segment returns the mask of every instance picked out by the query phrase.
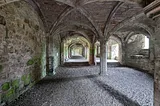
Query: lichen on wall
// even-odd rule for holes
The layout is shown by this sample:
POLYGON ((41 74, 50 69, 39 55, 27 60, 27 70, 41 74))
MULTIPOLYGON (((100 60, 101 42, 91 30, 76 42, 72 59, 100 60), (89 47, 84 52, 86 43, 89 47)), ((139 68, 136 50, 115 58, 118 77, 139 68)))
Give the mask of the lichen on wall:
POLYGON ((45 32, 42 21, 41 20, 36 12, 29 4, 24 1, 17 1, 0 7, 0 39, 0 104, 5 102, 9 102, 13 100, 18 97, 18 96, 29 88, 38 81, 44 77, 45 77, 46 73, 46 49, 45 32))

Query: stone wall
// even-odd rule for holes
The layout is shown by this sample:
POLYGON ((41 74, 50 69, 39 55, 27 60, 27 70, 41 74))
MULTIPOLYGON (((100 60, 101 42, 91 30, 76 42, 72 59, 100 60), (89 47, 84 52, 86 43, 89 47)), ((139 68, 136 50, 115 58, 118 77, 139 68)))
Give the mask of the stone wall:
POLYGON ((126 42, 125 55, 125 65, 136 68, 144 70, 147 72, 151 73, 152 74, 155 72, 151 71, 150 70, 150 63, 149 54, 149 50, 145 49, 147 50, 143 49, 145 40, 144 41, 144 36, 142 36, 138 35, 138 38, 132 41, 128 42, 126 42))
POLYGON ((155 20, 157 24, 155 31, 155 37, 154 35, 155 42, 154 43, 155 61, 154 60, 155 64, 155 68, 154 81, 155 85, 154 83, 154 93, 155 91, 154 95, 155 93, 154 97, 155 95, 154 100, 155 98, 154 102, 155 100, 154 104, 155 102, 154 106, 160 106, 160 17, 156 18, 155 20))
POLYGON ((19 1, 21 2, 16 2, 5 5, 0 7, 0 104, 11 101, 18 97, 18 96, 29 88, 39 80, 43 78, 46 74, 46 55, 45 32, 44 30, 42 21, 32 7, 27 3, 23 1, 19 1))

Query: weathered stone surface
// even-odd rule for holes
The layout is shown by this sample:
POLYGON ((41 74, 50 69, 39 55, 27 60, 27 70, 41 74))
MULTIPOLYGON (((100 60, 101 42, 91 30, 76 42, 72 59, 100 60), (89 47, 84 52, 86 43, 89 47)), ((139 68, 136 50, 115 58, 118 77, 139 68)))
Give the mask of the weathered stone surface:
POLYGON ((155 96, 154 94, 154 99, 155 103, 154 101, 155 104, 153 105, 158 106, 160 105, 160 57, 159 59, 160 55, 159 52, 160 54, 160 48, 159 50, 160 42, 159 44, 160 38, 159 36, 160 32, 160 26, 159 25, 160 21, 160 17, 157 17, 156 20, 157 26, 155 30, 156 33, 154 37, 155 39, 155 47, 154 45, 155 52, 154 50, 155 54, 155 62, 154 60, 155 64, 155 71, 154 78, 155 76, 154 83, 155 83, 154 88, 154 92, 155 96))
POLYGON ((47 74, 43 74, 46 72, 44 65, 46 64, 45 61, 45 32, 42 21, 41 20, 34 9, 27 3, 25 1, 21 1, 19 2, 11 3, 7 5, 2 6, 0 12, 1 16, 0 17, 0 66, 0 82, 2 85, 2 102, 9 102, 15 99, 29 87, 31 83, 31 79, 35 81, 37 81, 45 76, 47 74), (32 79, 30 73, 31 73, 34 72, 33 78, 32 79))
MULTIPOLYGON (((145 70, 150 73, 155 75, 155 106, 159 106, 160 76, 159 68, 160 64, 160 48, 159 50, 160 42, 160 28, 159 9, 158 5, 160 2, 157 0, 144 9, 142 6, 146 6, 154 0, 81 0, 34 0, 36 1, 28 0, 0 0, 0 85, 3 89, 0 90, 0 102, 9 102, 17 97, 27 89, 32 86, 46 75, 46 68, 50 74, 50 65, 52 65, 51 75, 56 73, 55 69, 61 64, 63 64, 66 57, 69 53, 68 48, 62 44, 64 38, 69 35, 70 36, 76 34, 83 36, 92 43, 101 39, 106 40, 112 35, 116 36, 122 44, 122 64, 123 64, 145 70), (144 42, 141 36, 137 41, 129 43, 125 42, 130 33, 143 34, 150 37, 151 43, 150 48, 146 53, 142 49, 144 42), (45 42, 45 29, 47 32, 47 39, 45 42), (50 64, 50 57, 52 57, 53 62, 50 64), (154 20, 147 18, 147 16, 154 19, 154 20), (136 3, 142 4, 140 6, 136 3), (6 83, 9 83, 8 87, 6 83)), ((113 88, 106 84, 102 84, 102 82, 96 79, 89 81, 85 79, 86 83, 91 84, 88 88, 96 88, 90 91, 86 96, 84 92, 85 86, 83 89, 73 81, 75 88, 80 88, 81 91, 74 91, 85 97, 95 96, 97 100, 88 99, 75 96, 79 104, 73 103, 68 106, 86 105, 82 102, 87 102, 86 104, 93 106, 93 105, 98 106, 103 104, 103 103, 109 105, 111 100, 111 105, 130 105, 129 103, 133 101, 113 88), (106 94, 109 99, 108 101, 103 94, 98 92, 93 92, 100 89, 94 86, 93 82, 104 90, 106 90, 115 96, 113 97, 107 94, 106 94), (100 95, 105 98, 102 101, 96 95, 100 95), (120 93, 122 97, 117 97, 120 93)), ((133 105, 154 105, 147 99, 144 103, 142 97, 146 97, 147 93, 134 95, 134 94, 128 92, 132 92, 132 89, 121 89, 121 86, 126 84, 125 88, 129 88, 127 84, 133 87, 142 86, 137 83, 138 81, 131 76, 133 78, 133 82, 127 83, 127 81, 121 82, 120 85, 116 83, 120 88, 123 92, 127 91, 131 99, 138 98, 139 103, 133 105), (137 86, 133 84, 134 80, 137 86)), ((107 49, 103 41, 101 44, 101 65, 102 72, 106 72, 107 68, 107 49)), ((94 44, 92 44, 90 49, 90 59, 91 63, 94 63, 94 44)), ((104 78, 106 82, 111 80, 111 85, 115 83, 113 80, 118 82, 123 77, 115 76, 119 79, 112 77, 110 79, 104 78)), ((68 103, 66 97, 62 97, 63 103, 68 103)), ((141 76, 135 74, 140 77, 136 77, 141 83, 141 76)), ((47 101, 41 105, 50 105, 47 101)), ((84 84, 81 80, 79 84, 84 84)), ((62 103, 61 101, 54 98, 56 100, 62 103)), ((125 74, 129 76, 125 70, 125 74)), ((68 86, 66 83, 64 87, 68 86)), ((65 93, 67 95, 71 95, 66 93, 65 93)))

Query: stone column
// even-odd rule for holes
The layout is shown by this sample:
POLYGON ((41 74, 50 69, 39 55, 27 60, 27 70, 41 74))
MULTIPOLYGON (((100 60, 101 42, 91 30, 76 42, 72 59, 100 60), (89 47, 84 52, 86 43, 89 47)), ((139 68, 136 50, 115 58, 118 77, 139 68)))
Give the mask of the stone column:
POLYGON ((100 75, 106 75, 107 73, 107 49, 106 40, 104 39, 100 39, 100 75))
POLYGON ((157 0, 153 2, 151 7, 147 9, 151 11, 147 12, 146 13, 149 18, 153 18, 153 20, 156 25, 154 25, 155 27, 154 31, 151 33, 150 31, 150 34, 152 34, 150 40, 150 59, 151 65, 150 63, 151 69, 152 70, 154 70, 154 106, 160 106, 160 11, 159 6, 155 6, 159 3, 160 3, 160 1, 158 0, 157 0))
POLYGON ((97 51, 96 50, 97 54, 96 52, 97 56, 99 52, 98 44, 96 47, 97 51))
POLYGON ((155 59, 154 57, 155 61, 154 59, 155 66, 154 79, 154 106, 160 106, 160 35, 159 37, 160 33, 160 17, 157 17, 155 20, 157 24, 157 25, 155 29, 155 35, 151 37, 154 37, 154 51, 155 59))
POLYGON ((95 55, 94 51, 95 47, 94 48, 94 43, 91 43, 90 50, 90 54, 89 63, 93 65, 95 64, 95 55))
POLYGON ((125 61, 126 55, 125 56, 126 43, 124 40, 122 43, 122 53, 121 62, 119 62, 123 65, 125 65, 125 61))
POLYGON ((155 68, 155 64, 154 66, 155 62, 154 59, 155 61, 154 53, 155 55, 154 50, 154 38, 152 37, 150 37, 149 42, 149 66, 150 70, 149 68, 149 73, 152 73, 150 74, 154 73, 155 68))
POLYGON ((48 75, 49 71, 49 38, 50 37, 46 36, 46 75, 48 75))
POLYGON ((68 58, 72 57, 71 56, 71 51, 69 45, 68 47, 68 58))
POLYGON ((83 46, 82 49, 82 56, 85 57, 86 57, 85 54, 85 46, 83 46))
POLYGON ((86 46, 85 47, 85 56, 87 60, 89 60, 88 51, 87 49, 89 48, 86 46))
POLYGON ((60 51, 61 55, 60 56, 61 60, 60 64, 63 65, 64 63, 64 42, 61 42, 60 51))

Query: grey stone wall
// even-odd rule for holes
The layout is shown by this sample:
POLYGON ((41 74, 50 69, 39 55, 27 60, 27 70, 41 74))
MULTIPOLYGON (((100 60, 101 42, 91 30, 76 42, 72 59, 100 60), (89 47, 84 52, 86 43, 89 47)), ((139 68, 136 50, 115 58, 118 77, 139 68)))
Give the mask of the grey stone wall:
POLYGON ((157 24, 156 28, 155 29, 155 33, 154 40, 155 38, 154 43, 155 61, 154 60, 155 64, 155 68, 154 79, 154 84, 155 82, 154 87, 154 93, 155 91, 154 95, 155 93, 154 97, 155 95, 154 100, 155 101, 154 104, 155 102, 154 106, 160 106, 160 35, 159 37, 160 31, 160 17, 156 18, 155 20, 157 24))
POLYGON ((149 54, 149 50, 145 50, 141 49, 144 47, 144 41, 145 43, 144 36, 137 36, 139 37, 135 40, 131 42, 126 42, 125 55, 125 64, 128 66, 134 67, 139 69, 146 70, 148 72, 153 74, 154 72, 150 70, 150 63, 149 54), (146 55, 141 55, 144 54, 146 55), (145 52, 147 53, 144 53, 145 52))
POLYGON ((22 93, 29 88, 35 83, 46 75, 46 54, 45 33, 42 22, 37 14, 32 7, 22 0, 21 2, 16 2, 5 5, 1 7, 0 8, 0 104, 5 102, 9 102, 16 98, 22 93))

